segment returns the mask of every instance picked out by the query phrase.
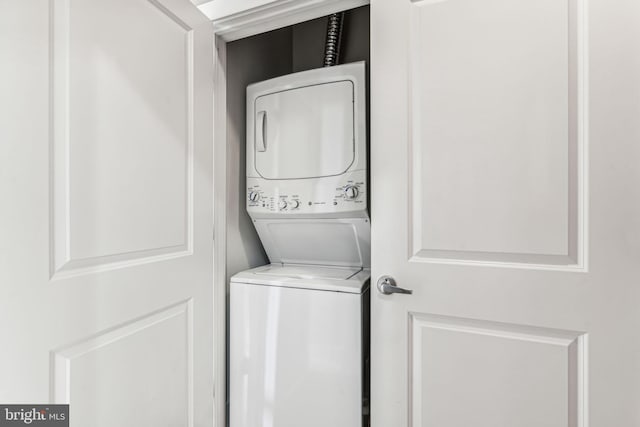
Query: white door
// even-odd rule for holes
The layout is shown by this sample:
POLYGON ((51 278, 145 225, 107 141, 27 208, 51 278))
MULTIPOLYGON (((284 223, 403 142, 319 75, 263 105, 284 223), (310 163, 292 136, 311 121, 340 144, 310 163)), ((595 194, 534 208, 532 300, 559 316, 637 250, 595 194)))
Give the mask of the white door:
POLYGON ((630 427, 640 425, 640 261, 640 119, 640 5, 637 1, 573 0, 373 0, 372 5, 372 358, 372 427, 630 427), (400 287, 413 290, 413 294, 382 295, 374 286, 381 275, 391 275, 400 287))
POLYGON ((72 427, 209 426, 213 425, 212 250, 212 33, 209 23, 188 0, 0 0, 0 395, 0 403, 70 403, 72 427))

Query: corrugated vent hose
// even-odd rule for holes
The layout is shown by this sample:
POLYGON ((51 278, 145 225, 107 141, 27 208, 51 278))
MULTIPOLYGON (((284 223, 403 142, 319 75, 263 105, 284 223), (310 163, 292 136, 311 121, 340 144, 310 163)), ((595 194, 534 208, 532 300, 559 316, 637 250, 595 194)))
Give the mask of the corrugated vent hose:
POLYGON ((326 36, 324 62, 324 67, 330 67, 338 64, 339 60, 342 30, 344 18, 344 12, 340 12, 329 15, 328 20, 326 36))

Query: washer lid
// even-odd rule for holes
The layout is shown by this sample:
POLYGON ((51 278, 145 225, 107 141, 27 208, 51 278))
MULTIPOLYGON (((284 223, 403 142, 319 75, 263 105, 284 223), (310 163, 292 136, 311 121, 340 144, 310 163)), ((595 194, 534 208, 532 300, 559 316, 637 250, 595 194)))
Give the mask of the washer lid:
POLYGON ((371 273, 367 269, 343 267, 326 267, 311 265, 292 265, 270 264, 236 274, 231 278, 231 282, 256 285, 293 288, 313 290, 353 293, 360 294, 365 289, 371 273))

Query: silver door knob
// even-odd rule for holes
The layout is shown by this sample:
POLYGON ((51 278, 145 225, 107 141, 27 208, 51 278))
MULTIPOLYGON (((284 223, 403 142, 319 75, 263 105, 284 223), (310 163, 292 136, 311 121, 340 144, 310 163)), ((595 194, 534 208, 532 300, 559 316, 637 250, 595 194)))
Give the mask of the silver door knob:
POLYGON ((379 292, 385 295, 388 295, 396 293, 407 294, 412 294, 412 290, 402 288, 398 287, 395 280, 390 276, 382 276, 378 279, 377 286, 379 292))

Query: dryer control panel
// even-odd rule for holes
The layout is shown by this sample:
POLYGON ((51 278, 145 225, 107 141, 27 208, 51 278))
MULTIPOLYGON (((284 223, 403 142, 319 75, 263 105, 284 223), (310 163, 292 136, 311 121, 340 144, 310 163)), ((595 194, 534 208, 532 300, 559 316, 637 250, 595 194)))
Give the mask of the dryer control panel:
POLYGON ((284 180, 270 180, 247 177, 247 185, 246 204, 248 213, 253 217, 268 216, 284 216, 326 214, 361 213, 366 216, 368 191, 366 183, 366 170, 358 170, 332 177, 284 180))

